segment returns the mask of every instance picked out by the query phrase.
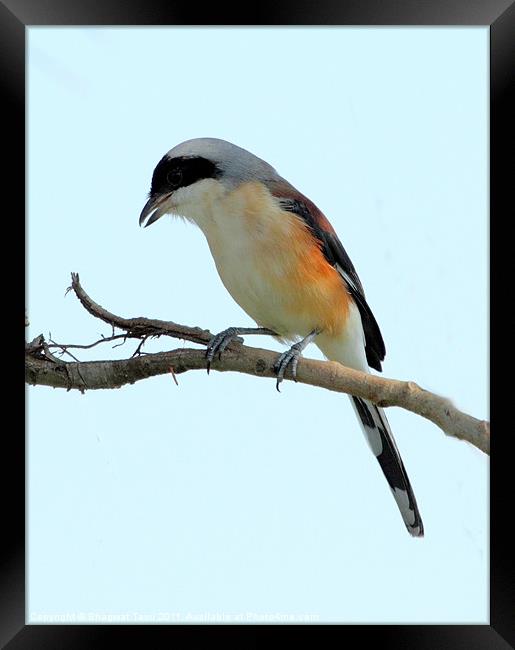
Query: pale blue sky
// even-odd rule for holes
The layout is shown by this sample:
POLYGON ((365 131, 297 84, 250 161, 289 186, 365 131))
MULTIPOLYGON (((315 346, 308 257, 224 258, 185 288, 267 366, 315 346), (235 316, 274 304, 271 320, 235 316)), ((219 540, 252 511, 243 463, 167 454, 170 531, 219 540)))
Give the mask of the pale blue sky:
MULTIPOLYGON (((477 417, 488 417, 487 335, 488 147, 488 28, 29 28, 28 33, 28 307, 31 338, 42 332, 61 342, 88 343, 111 331, 86 313, 72 295, 64 296, 71 270, 79 272, 86 292, 118 315, 156 317, 219 331, 231 325, 253 325, 221 285, 201 231, 168 217, 145 231, 137 225, 155 164, 173 145, 191 137, 212 136, 230 140, 265 159, 326 212, 356 267, 387 344, 384 376, 412 380, 453 400, 457 406, 477 417)), ((235 374, 192 372, 178 377, 179 387, 167 375, 113 391, 78 393, 42 387, 28 388, 28 620, 93 620, 103 614, 121 621, 169 621, 200 617, 311 616, 320 622, 486 622, 488 618, 488 459, 471 445, 446 437, 435 425, 398 408, 387 413, 416 494, 427 532, 423 541, 408 536, 387 485, 366 444, 347 396, 286 382, 278 395, 273 382, 235 374)), ((107 346, 81 355, 85 359, 131 355, 135 345, 110 350, 107 346)), ((246 343, 281 350, 275 341, 248 337, 246 343)), ((161 339, 146 350, 170 349, 184 344, 161 339)), ((305 356, 321 357, 312 345, 305 356)))

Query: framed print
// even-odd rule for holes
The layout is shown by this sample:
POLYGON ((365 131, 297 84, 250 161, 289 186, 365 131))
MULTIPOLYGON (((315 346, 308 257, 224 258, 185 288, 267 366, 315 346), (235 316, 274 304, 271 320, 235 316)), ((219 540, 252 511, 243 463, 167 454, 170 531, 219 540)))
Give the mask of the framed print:
MULTIPOLYGON (((356 632, 391 648, 505 648, 514 642, 509 555, 502 548, 506 485, 499 469, 503 441, 494 440, 493 472, 485 448, 446 436, 431 421, 403 408, 382 410, 363 399, 354 402, 304 381, 276 382, 258 360, 249 371, 218 365, 238 345, 225 340, 212 356, 213 372, 205 374, 204 349, 212 334, 234 328, 247 345, 278 355, 288 349, 289 329, 279 299, 265 312, 255 270, 291 257, 299 220, 313 247, 297 257, 311 280, 318 264, 328 263, 358 307, 366 362, 389 379, 407 380, 451 401, 450 408, 487 422, 489 415, 489 247, 509 177, 500 160, 506 145, 506 90, 513 73, 513 3, 347 3, 342 7, 299 5, 246 15, 207 12, 199 25, 191 10, 167 4, 110 3, 94 8, 82 3, 12 3, 2 5, 7 121, 18 145, 5 172, 15 215, 25 195, 25 247, 26 417, 25 440, 9 436, 9 457, 16 465, 8 505, 13 541, 5 562, 3 640, 8 648, 95 645, 106 635, 177 633, 191 627, 337 626, 344 637, 356 632), (205 220, 193 218, 211 195, 193 196, 191 187, 237 192, 241 187, 261 198, 237 198, 233 212, 206 208, 205 220), (280 249, 281 225, 269 231, 259 217, 269 195, 293 224, 280 249), (242 214, 253 241, 267 234, 258 256, 242 243, 229 271, 222 237, 243 243, 242 214), (138 228, 164 216, 171 195, 184 197, 183 220, 166 217, 149 229, 138 228), (212 223, 229 215, 231 219, 214 236, 212 223), (246 338, 257 322, 267 337, 246 338), (35 347, 46 368, 34 371, 35 347), (176 327, 172 342, 161 323, 176 327), (162 370, 144 372, 162 359, 162 370), (259 304, 253 317, 249 295, 259 304)), ((333 323, 303 331, 307 358, 337 360, 331 342, 321 345, 333 323)), ((281 261, 280 282, 286 282, 291 263, 281 261)))

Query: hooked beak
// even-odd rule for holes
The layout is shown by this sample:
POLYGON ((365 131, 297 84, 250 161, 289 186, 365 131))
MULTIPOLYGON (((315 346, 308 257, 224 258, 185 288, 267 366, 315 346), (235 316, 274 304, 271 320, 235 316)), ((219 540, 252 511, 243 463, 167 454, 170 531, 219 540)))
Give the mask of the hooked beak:
POLYGON ((151 196, 144 206, 139 218, 139 226, 143 225, 144 221, 151 215, 144 227, 147 227, 155 222, 166 213, 167 209, 162 207, 161 207, 171 195, 170 193, 162 195, 151 196))

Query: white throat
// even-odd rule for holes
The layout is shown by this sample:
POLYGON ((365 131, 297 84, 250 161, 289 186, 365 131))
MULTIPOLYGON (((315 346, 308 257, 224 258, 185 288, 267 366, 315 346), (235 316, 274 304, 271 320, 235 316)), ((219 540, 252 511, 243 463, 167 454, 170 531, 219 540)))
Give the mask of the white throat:
POLYGON ((203 231, 207 235, 214 218, 215 213, 219 207, 221 202, 227 193, 227 189, 217 179, 203 179, 189 186, 180 188, 174 192, 168 201, 167 208, 167 212, 180 216, 198 225, 203 231))

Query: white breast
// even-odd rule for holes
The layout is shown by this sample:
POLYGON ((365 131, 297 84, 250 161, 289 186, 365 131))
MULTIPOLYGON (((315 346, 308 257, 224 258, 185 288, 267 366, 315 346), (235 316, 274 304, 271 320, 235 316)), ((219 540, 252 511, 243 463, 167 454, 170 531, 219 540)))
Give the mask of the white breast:
MULTIPOLYGON (((230 191, 216 181, 206 180, 195 184, 195 189, 185 188, 179 212, 198 225, 205 235, 222 282, 234 299, 257 324, 275 331, 281 338, 292 339, 305 336, 316 328, 325 331, 319 341, 344 337, 351 301, 340 273, 328 266, 321 252, 298 217, 282 210, 278 202, 262 184, 251 182, 245 183, 230 191)), ((356 328, 346 334, 350 341, 339 341, 340 346, 351 347, 362 334, 360 317, 357 313, 356 328)))
POLYGON ((181 205, 181 213, 200 227, 206 237, 221 280, 233 298, 252 319, 261 326, 270 328, 287 340, 308 334, 314 327, 313 318, 300 319, 293 316, 287 306, 291 299, 282 288, 281 280, 290 269, 291 261, 284 257, 285 243, 291 240, 294 217, 285 217, 276 201, 260 183, 247 183, 230 192, 223 191, 211 181, 202 181, 206 186, 204 191, 198 191, 181 205))
POLYGON ((222 281, 233 298, 252 319, 261 326, 270 328, 286 338, 293 338, 303 327, 287 313, 281 280, 287 272, 288 261, 281 253, 279 242, 287 240, 291 235, 289 221, 277 215, 278 209, 273 204, 264 209, 248 210, 242 213, 237 196, 214 209, 214 218, 212 226, 205 233, 218 271, 222 281))

